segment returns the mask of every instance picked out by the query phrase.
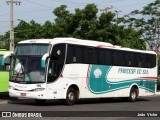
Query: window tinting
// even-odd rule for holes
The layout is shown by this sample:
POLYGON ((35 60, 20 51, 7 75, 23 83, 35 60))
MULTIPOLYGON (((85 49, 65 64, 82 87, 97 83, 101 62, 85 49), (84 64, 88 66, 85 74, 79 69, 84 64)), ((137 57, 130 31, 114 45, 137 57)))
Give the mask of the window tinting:
POLYGON ((60 75, 62 71, 64 64, 65 56, 66 50, 65 52, 66 48, 66 45, 64 44, 58 44, 54 46, 53 47, 50 60, 48 71, 48 77, 47 81, 50 82, 52 82, 56 80, 60 75))
POLYGON ((15 55, 43 55, 49 52, 51 45, 49 44, 18 44, 15 50, 15 55))
POLYGON ((68 45, 67 58, 67 63, 83 63, 83 47, 71 45, 68 45))
POLYGON ((92 64, 108 65, 115 66, 119 66, 134 67, 151 68, 155 67, 156 65, 156 55, 152 54, 143 53, 126 51, 120 50, 115 50, 104 48, 98 48, 86 46, 74 45, 68 45, 67 60, 67 64, 75 63, 92 64))
POLYGON ((108 65, 112 65, 113 64, 113 60, 111 59, 113 59, 112 55, 112 51, 111 50, 107 50, 107 48, 104 52, 104 58, 102 58, 106 61, 105 62, 104 64, 108 65))
POLYGON ((85 49, 84 47, 84 63, 97 64, 98 62, 98 57, 97 50, 94 48, 90 47, 86 47, 85 49))
MULTIPOLYGON (((107 58, 108 60, 109 56, 106 56, 105 58, 105 54, 104 49, 98 49, 99 54, 98 59, 98 63, 103 65, 104 63, 105 65, 105 59, 107 58)), ((111 58, 111 57, 110 56, 110 58, 111 58)), ((106 59, 106 61, 107 61, 107 60, 106 59)))

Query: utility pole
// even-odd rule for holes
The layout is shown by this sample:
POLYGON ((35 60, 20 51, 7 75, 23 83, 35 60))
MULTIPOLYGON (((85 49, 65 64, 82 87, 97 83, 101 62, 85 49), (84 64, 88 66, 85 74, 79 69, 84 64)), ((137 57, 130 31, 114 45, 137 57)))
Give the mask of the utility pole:
POLYGON ((118 17, 119 12, 122 12, 120 11, 115 10, 115 11, 117 15, 117 24, 118 26, 118 21, 119 15, 118 17))
POLYGON ((14 27, 13 14, 13 4, 15 3, 17 6, 19 3, 19 6, 21 2, 20 1, 8 0, 10 1, 6 1, 9 6, 10 4, 10 51, 13 51, 14 49, 14 27))

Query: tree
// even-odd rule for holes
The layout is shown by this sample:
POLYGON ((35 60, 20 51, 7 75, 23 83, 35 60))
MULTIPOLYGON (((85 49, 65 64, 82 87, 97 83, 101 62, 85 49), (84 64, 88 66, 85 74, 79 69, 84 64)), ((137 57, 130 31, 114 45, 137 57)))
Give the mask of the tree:
POLYGON ((53 23, 49 22, 51 21, 46 21, 42 27, 41 32, 41 37, 44 38, 54 38, 54 34, 53 23))
POLYGON ((117 45, 125 47, 127 47, 139 49, 144 49, 144 43, 140 38, 139 32, 135 31, 132 26, 126 27, 122 24, 121 24, 124 19, 125 18, 121 18, 116 21, 116 14, 110 11, 104 12, 103 11, 100 15, 96 15, 98 14, 98 9, 96 5, 94 4, 87 4, 84 9, 81 9, 77 8, 74 13, 70 13, 67 9, 67 5, 62 5, 53 10, 53 13, 56 17, 54 21, 47 21, 42 25, 41 25, 33 20, 28 23, 22 20, 20 20, 19 24, 14 28, 16 33, 15 34, 15 41, 16 43, 20 41, 20 40, 29 39, 45 38, 64 37, 73 37, 77 38, 94 40, 99 41, 108 42, 117 45))
POLYGON ((9 32, 8 32, 4 35, 0 35, 0 49, 5 49, 9 50, 9 42, 8 35, 9 37, 9 32))
MULTIPOLYGON (((149 41, 156 41, 160 40, 160 8, 159 10, 160 6, 160 0, 155 0, 154 2, 147 5, 148 6, 143 7, 143 10, 139 11, 141 10, 136 10, 132 11, 130 15, 126 16, 127 18, 128 16, 128 21, 126 21, 130 24, 128 25, 131 26, 137 29, 137 30, 141 36, 143 40, 149 44, 151 50, 153 50, 152 44, 154 43, 149 41), (141 18, 138 17, 142 16, 141 17, 141 18)), ((158 44, 155 50, 156 51, 158 51, 158 49, 160 46, 160 44, 158 44)))
POLYGON ((54 14, 57 18, 55 20, 55 24, 53 26, 54 32, 54 36, 57 37, 66 37, 67 35, 67 30, 68 26, 67 22, 68 24, 67 20, 69 16, 69 11, 65 9, 68 7, 65 5, 61 5, 61 6, 56 8, 53 12, 54 14))
POLYGON ((76 22, 75 27, 73 32, 73 36, 78 37, 76 38, 86 39, 97 40, 98 35, 97 33, 98 25, 97 16, 98 10, 96 5, 94 4, 88 4, 84 9, 80 10, 81 9, 76 9, 72 19, 72 20, 75 24, 76 22))
POLYGON ((28 23, 22 20, 18 20, 20 21, 18 25, 14 28, 15 32, 15 44, 22 40, 30 39, 41 38, 42 34, 40 33, 42 33, 41 29, 41 25, 37 23, 33 20, 30 21, 30 23, 28 23))

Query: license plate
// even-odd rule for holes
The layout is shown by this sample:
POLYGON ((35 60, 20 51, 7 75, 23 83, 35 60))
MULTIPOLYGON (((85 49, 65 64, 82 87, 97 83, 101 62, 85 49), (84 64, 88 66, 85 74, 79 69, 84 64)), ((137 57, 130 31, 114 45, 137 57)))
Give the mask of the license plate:
POLYGON ((21 96, 26 96, 26 93, 21 93, 21 96))

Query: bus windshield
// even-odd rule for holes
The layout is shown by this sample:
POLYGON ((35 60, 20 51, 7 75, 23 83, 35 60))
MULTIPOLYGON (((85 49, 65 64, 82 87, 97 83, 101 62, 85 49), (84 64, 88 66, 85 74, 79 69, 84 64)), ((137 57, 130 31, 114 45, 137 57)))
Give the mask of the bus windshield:
POLYGON ((12 60, 11 69, 11 74, 10 81, 20 83, 44 83, 45 81, 45 68, 42 68, 41 65, 41 56, 37 57, 33 56, 13 56, 12 60))

